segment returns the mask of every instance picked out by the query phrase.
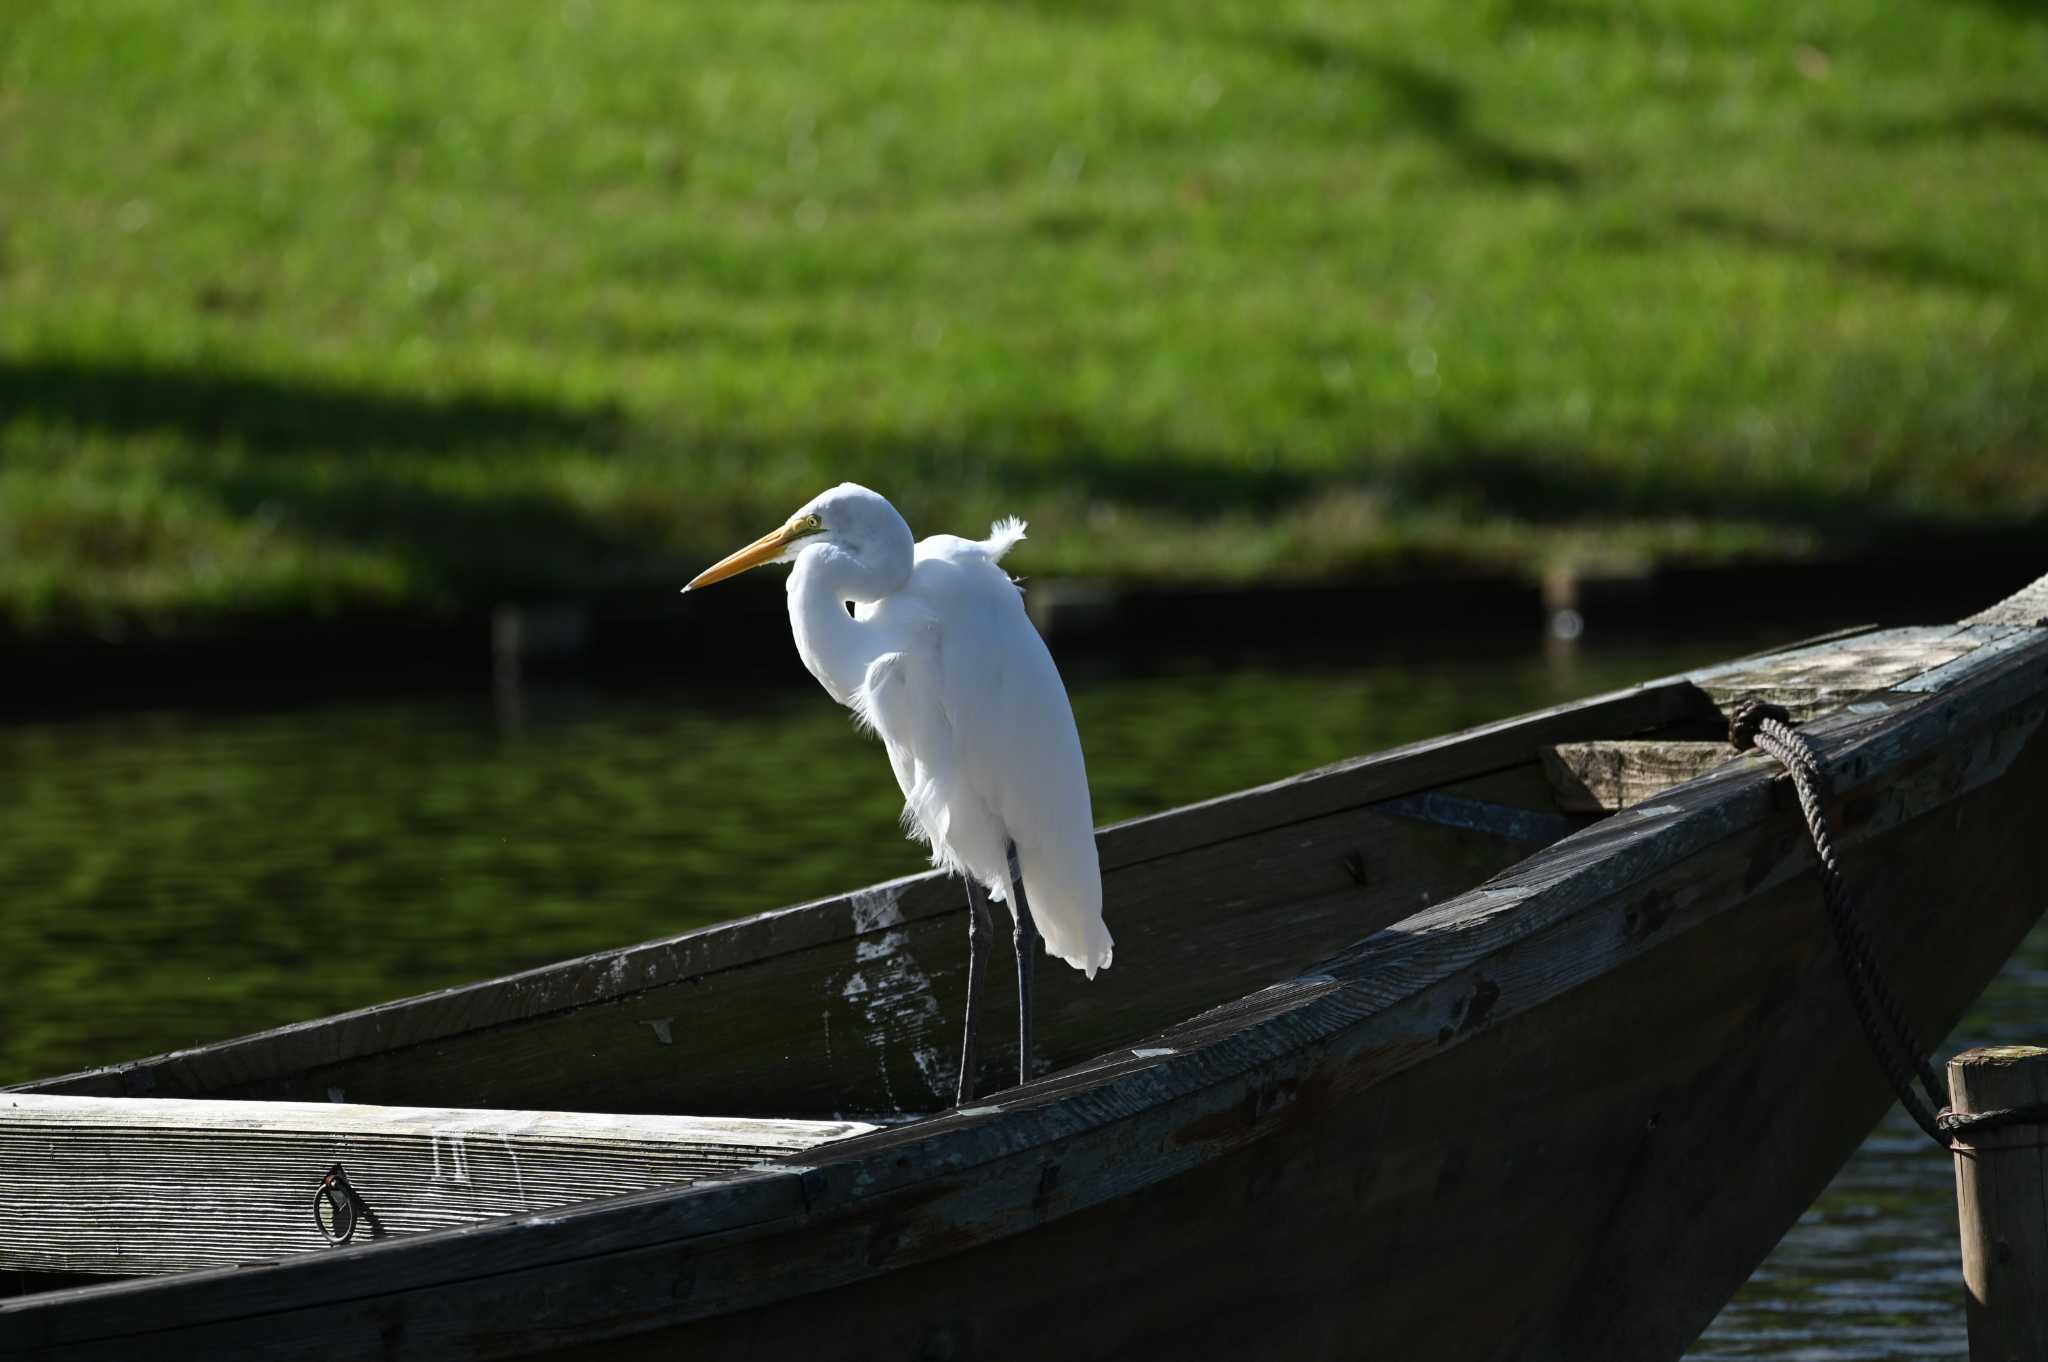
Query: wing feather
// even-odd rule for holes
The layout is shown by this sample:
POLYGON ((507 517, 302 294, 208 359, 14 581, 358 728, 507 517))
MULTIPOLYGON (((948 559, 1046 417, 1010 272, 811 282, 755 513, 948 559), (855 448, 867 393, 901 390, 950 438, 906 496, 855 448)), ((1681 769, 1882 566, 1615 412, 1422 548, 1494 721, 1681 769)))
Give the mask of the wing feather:
POLYGON ((1021 520, 997 524, 987 542, 936 536, 921 542, 909 592, 920 601, 944 642, 933 656, 931 707, 946 716, 952 744, 932 786, 947 807, 945 841, 949 856, 1000 894, 1008 879, 1006 845, 1015 841, 1027 900, 1050 953, 1091 974, 1111 962, 1112 940, 1102 921, 1100 878, 1083 754, 1068 698, 1052 659, 1024 610, 1021 593, 997 561, 1024 534, 1021 520))
POLYGON ((998 562, 1025 534, 1022 520, 996 523, 985 542, 936 535, 917 544, 911 579, 901 591, 861 612, 891 644, 870 663, 851 704, 858 723, 880 735, 905 798, 905 827, 930 844, 934 864, 981 881, 999 901, 1008 898, 1008 844, 1016 843, 1026 898, 1049 953, 1090 974, 1110 964, 1113 944, 1102 919, 1100 879, 1085 766, 1071 707, 1054 663, 1024 609, 1021 592, 998 562))
POLYGON ((955 801, 952 777, 957 770, 953 725, 937 682, 943 638, 934 620, 909 631, 903 648, 879 655, 869 666, 852 705, 857 722, 881 737, 905 801, 903 820, 907 830, 931 845, 935 864, 961 874, 967 869, 951 851, 952 812, 955 801))

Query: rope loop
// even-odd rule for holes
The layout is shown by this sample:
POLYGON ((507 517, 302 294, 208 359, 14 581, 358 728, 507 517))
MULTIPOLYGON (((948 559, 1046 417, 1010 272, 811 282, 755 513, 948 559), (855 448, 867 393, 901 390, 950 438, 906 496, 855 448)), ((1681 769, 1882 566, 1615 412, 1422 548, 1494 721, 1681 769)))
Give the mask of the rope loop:
POLYGON ((1771 719, 1790 725, 1791 714, 1784 706, 1756 699, 1747 699, 1737 705, 1729 721, 1729 744, 1738 751, 1748 751, 1756 746, 1759 729, 1764 720, 1771 719))

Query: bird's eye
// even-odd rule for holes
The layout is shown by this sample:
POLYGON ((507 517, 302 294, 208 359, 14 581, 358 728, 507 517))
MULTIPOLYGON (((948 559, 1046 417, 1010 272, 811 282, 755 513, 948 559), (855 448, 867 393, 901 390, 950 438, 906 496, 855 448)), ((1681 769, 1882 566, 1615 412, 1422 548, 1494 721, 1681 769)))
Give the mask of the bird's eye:
POLYGON ((822 529, 822 522, 819 516, 813 514, 806 517, 804 528, 808 531, 818 531, 822 529))

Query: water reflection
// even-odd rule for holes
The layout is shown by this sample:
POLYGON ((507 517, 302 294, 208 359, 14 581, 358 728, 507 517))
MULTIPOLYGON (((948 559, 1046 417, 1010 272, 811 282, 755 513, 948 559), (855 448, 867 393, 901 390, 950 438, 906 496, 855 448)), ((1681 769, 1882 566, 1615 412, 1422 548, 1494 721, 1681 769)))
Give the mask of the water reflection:
MULTIPOLYGON (((479 690, 249 712, 158 711, 27 721, 0 727, 0 1082, 158 1052, 681 930, 923 868, 896 825, 898 802, 883 754, 796 671, 789 686, 736 691, 680 683, 626 686, 500 680, 479 690)), ((1117 820, 1745 650, 1721 640, 1627 655, 1554 647, 1513 660, 1394 666, 1257 657, 1230 665, 1156 663, 1145 676, 1069 674, 1100 820, 1117 820)), ((1960 1281, 1948 1162, 1895 1112, 1692 1352, 1693 1358, 1962 1356, 1960 1281)), ((2025 1019, 2048 993, 2048 938, 2038 932, 1956 1039, 2040 1039, 2025 1019)))

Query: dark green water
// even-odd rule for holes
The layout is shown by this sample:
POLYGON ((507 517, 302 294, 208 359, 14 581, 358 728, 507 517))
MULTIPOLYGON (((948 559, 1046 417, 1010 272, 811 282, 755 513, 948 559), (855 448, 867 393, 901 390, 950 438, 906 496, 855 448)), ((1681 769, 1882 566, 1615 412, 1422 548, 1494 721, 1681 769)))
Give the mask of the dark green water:
MULTIPOLYGON (((267 711, 204 706, 0 723, 0 1082, 159 1052, 680 930, 922 868, 922 857, 896 830, 897 797, 884 759, 790 660, 791 683, 746 691, 667 683, 529 686, 514 704, 488 690, 308 704, 267 711)), ((1325 763, 1743 651, 1720 640, 1658 651, 1395 666, 1296 660, 1159 668, 1144 676, 1070 674, 1100 822, 1157 810, 1325 763)), ((1948 1162, 1898 1118, 1879 1132, 1694 1350, 1694 1357, 1961 1357, 1960 1281, 1948 1162)), ((2038 933, 1955 1040, 2021 1039, 2048 993, 2048 938, 2038 933)))

